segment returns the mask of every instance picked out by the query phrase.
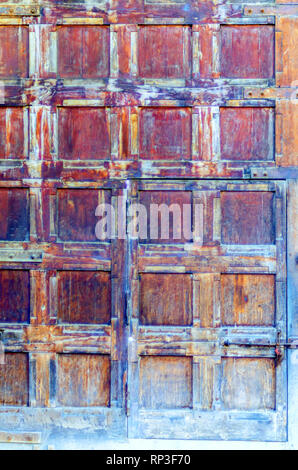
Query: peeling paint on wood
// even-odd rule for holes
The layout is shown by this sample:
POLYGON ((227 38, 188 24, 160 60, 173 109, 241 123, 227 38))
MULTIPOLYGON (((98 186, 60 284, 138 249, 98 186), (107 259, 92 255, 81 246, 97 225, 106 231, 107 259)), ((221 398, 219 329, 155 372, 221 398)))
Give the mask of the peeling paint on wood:
MULTIPOLYGON (((295 220, 294 184, 297 173, 297 140, 296 67, 297 5, 282 0, 274 5, 233 2, 162 0, 114 0, 86 4, 61 2, 0 4, 0 78, 4 85, 0 113, 0 323, 5 351, 5 365, 0 364, 0 440, 6 442, 38 442, 50 433, 68 429, 75 434, 87 429, 100 438, 129 437, 195 439, 285 440, 287 434, 286 357, 276 358, 275 343, 286 338, 286 189, 289 196, 289 217, 295 220), (124 239, 97 240, 95 208, 104 201, 112 204, 124 219, 129 204, 141 202, 147 207, 151 203, 190 204, 193 224, 195 204, 202 204, 202 240, 172 237, 183 221, 170 222, 170 241, 163 238, 160 229, 157 237, 138 240, 125 231, 124 239)), ((296 332, 295 303, 294 233, 290 224, 289 293, 291 331, 296 332)))

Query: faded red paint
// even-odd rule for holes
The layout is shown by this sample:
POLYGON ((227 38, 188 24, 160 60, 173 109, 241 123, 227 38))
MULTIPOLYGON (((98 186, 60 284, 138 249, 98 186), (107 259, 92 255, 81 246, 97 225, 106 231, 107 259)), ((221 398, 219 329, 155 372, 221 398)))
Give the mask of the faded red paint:
POLYGON ((60 77, 65 78, 104 78, 109 76, 109 28, 105 26, 96 27, 92 26, 64 26, 58 29, 58 49, 59 65, 58 72, 60 77))
POLYGON ((66 160, 105 160, 110 159, 110 131, 108 109, 98 108, 99 109, 85 108, 60 108, 59 113, 59 159, 66 160))
POLYGON ((25 146, 25 133, 28 134, 28 128, 24 128, 24 116, 29 114, 27 110, 20 107, 2 107, 0 110, 0 158, 5 159, 23 159, 28 157, 25 146))
POLYGON ((17 77, 24 78, 28 76, 29 66, 28 62, 29 34, 29 30, 27 26, 4 26, 0 25, 0 78, 12 78, 17 77))
POLYGON ((221 131, 221 160, 246 161, 266 161, 274 159, 274 112, 273 108, 227 108, 220 109, 221 131))
POLYGON ((190 74, 189 58, 190 56, 190 28, 186 26, 142 26, 139 30, 138 41, 139 39, 139 76, 145 78, 188 78, 190 74))
POLYGON ((276 353, 277 326, 286 339, 286 278, 291 282, 295 267, 286 273, 286 241, 294 255, 293 233, 286 240, 286 193, 294 200, 292 184, 287 186, 286 178, 294 178, 297 159, 297 115, 291 85, 295 77, 296 6, 292 4, 282 5, 202 2, 171 0, 114 0, 96 5, 47 2, 38 6, 15 4, 0 12, 0 80, 4 81, 4 102, 0 107, 0 321, 8 360, 0 369, 0 416, 3 429, 16 430, 16 424, 37 430, 54 440, 57 427, 79 439, 86 428, 95 439, 132 438, 218 439, 282 441, 287 438, 286 420, 287 410, 285 359, 276 353), (97 205, 105 201, 118 208, 123 219, 130 204, 141 202, 149 209, 149 204, 190 204, 193 225, 195 204, 200 204, 203 212, 202 240, 173 239, 173 228, 170 216, 170 239, 138 239, 124 230, 124 239, 98 240, 95 235, 97 205), (232 409, 231 427, 226 424, 232 409))
POLYGON ((191 152, 191 113, 190 109, 175 109, 169 108, 165 109, 151 108, 143 108, 140 113, 140 158, 150 160, 190 160, 191 152))
POLYGON ((247 25, 243 26, 225 25, 221 27, 221 76, 231 78, 246 78, 250 79, 257 78, 272 78, 274 75, 274 26, 270 25, 247 25))

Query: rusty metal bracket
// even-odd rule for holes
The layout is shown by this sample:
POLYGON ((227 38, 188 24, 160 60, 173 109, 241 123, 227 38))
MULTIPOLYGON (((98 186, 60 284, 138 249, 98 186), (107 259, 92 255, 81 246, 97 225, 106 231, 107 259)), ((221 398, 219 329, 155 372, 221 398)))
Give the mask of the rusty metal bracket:
POLYGON ((26 16, 40 16, 40 9, 38 6, 34 5, 28 6, 24 5, 20 5, 10 4, 12 5, 1 6, 0 9, 0 16, 12 17, 13 16, 21 17, 26 16))
POLYGON ((252 179, 256 178, 257 179, 294 179, 298 179, 298 168, 294 167, 285 167, 287 168, 279 167, 271 167, 273 168, 267 167, 268 168, 260 167, 254 167, 247 170, 247 177, 252 179))
POLYGON ((43 259, 43 252, 41 251, 31 251, 23 250, 25 251, 17 250, 6 250, 0 249, 0 262, 20 262, 41 263, 43 259))
POLYGON ((285 5, 285 4, 273 4, 269 5, 248 5, 244 7, 244 15, 249 17, 262 16, 298 16, 297 4, 290 5, 290 4, 285 5))
POLYGON ((245 87, 244 92, 244 99, 264 99, 291 100, 289 99, 296 100, 298 97, 298 87, 282 87, 284 88, 270 87, 265 88, 259 87, 245 87))
POLYGON ((41 433, 37 432, 14 432, 0 431, 0 442, 3 443, 16 443, 33 444, 37 444, 41 443, 41 433))

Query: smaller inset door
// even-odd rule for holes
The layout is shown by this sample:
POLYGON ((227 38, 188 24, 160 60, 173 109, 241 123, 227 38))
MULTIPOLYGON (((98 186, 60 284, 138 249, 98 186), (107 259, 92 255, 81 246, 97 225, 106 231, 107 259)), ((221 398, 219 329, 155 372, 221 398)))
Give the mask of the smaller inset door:
MULTIPOLYGON (((135 183, 130 201, 137 202, 150 211, 151 205, 160 206, 157 219, 147 218, 148 236, 139 238, 133 232, 130 278, 132 294, 129 301, 130 323, 129 364, 129 435, 133 437, 156 438, 202 439, 286 440, 286 363, 284 351, 279 355, 276 345, 286 336, 285 279, 285 198, 283 183, 253 182, 146 181, 135 183), (191 225, 194 230, 197 216, 200 224, 200 237, 196 238, 196 231, 190 236, 184 231, 185 216, 191 218, 191 225), (164 230, 168 215, 169 226, 166 239, 164 230)), ((137 225, 140 221, 141 208, 134 217, 137 225)))

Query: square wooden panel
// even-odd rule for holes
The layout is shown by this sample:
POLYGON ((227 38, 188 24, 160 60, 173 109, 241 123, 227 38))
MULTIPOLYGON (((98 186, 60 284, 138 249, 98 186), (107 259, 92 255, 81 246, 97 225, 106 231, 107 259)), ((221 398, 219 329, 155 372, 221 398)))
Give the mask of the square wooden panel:
POLYGON ((192 325, 192 280, 190 275, 186 274, 147 274, 141 274, 140 281, 140 323, 144 325, 192 325))
POLYGON ((27 26, 0 26, 0 78, 24 78, 28 77, 28 61, 29 39, 29 32, 27 26))
POLYGON ((221 28, 221 76, 227 78, 235 78, 258 79, 265 78, 269 79, 274 77, 274 26, 270 25, 223 25, 221 28))
POLYGON ((28 355, 24 353, 5 353, 5 364, 0 364, 0 405, 15 406, 27 406, 29 398, 29 374, 28 355))
POLYGON ((147 239, 141 239, 141 243, 150 243, 154 244, 165 243, 184 243, 188 240, 184 237, 183 228, 183 205, 192 205, 192 195, 191 191, 140 191, 139 196, 139 201, 145 208, 147 212, 147 239), (156 215, 156 217, 151 214, 152 209, 156 215), (157 213, 157 209, 161 209, 159 213, 157 213))
POLYGON ((79 26, 63 26, 58 28, 58 75, 62 78, 105 78, 109 76, 109 26, 79 26))
POLYGON ((140 26, 138 36, 138 46, 139 56, 138 60, 140 77, 145 78, 166 78, 170 79, 187 78, 190 76, 190 28, 187 26, 140 26))
POLYGON ((29 225, 29 191, 24 188, 11 188, 13 189, 0 188, 0 240, 11 241, 25 241, 29 239, 30 230, 29 225))
POLYGON ((221 193, 221 240, 223 244, 263 245, 275 243, 275 229, 273 205, 273 192, 244 191, 242 192, 234 191, 221 193))
POLYGON ((85 107, 71 108, 59 108, 59 125, 58 129, 59 137, 59 159, 74 160, 99 160, 110 159, 110 139, 109 118, 107 108, 92 108, 85 107))
POLYGON ((30 275, 29 271, 13 270, 0 270, 0 322, 15 323, 25 323, 29 322, 30 310, 30 275))
POLYGON ((275 363, 274 359, 266 358, 224 358, 222 361, 222 370, 223 370, 221 391, 223 407, 229 410, 235 409, 240 410, 256 410, 275 409, 276 382, 275 373, 275 363))
POLYGON ((62 323, 97 324, 102 324, 109 323, 111 315, 111 277, 109 272, 91 271, 62 271, 58 273, 58 321, 62 323))
POLYGON ((74 407, 109 406, 110 400, 111 372, 110 357, 103 355, 79 354, 58 354, 58 401, 61 406, 74 407))
POLYGON ((58 191, 58 233, 59 239, 63 241, 86 242, 94 242, 98 241, 95 231, 97 222, 99 221, 99 218, 95 216, 95 212, 98 205, 111 202, 111 193, 107 190, 83 189, 62 189, 58 191))
POLYGON ((274 325, 275 319, 275 276, 267 274, 223 274, 221 277, 221 313, 223 325, 264 326, 269 326, 274 325))
POLYGON ((143 108, 140 112, 140 158, 151 160, 160 160, 164 159, 175 160, 181 160, 190 159, 191 151, 191 110, 186 108, 169 108, 165 109, 151 108, 143 108))
POLYGON ((221 155, 221 160, 244 161, 266 161, 274 159, 274 108, 258 108, 246 107, 244 108, 230 107, 220 109, 221 155))
POLYGON ((28 111, 26 108, 18 107, 0 107, 0 159, 23 159, 27 157, 27 149, 25 143, 26 135, 28 132, 28 111), (27 120, 27 126, 25 125, 27 120))
POLYGON ((192 408, 192 357, 158 356, 143 356, 140 360, 140 378, 139 401, 141 407, 153 409, 182 408, 192 408))

